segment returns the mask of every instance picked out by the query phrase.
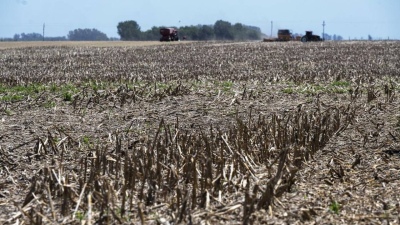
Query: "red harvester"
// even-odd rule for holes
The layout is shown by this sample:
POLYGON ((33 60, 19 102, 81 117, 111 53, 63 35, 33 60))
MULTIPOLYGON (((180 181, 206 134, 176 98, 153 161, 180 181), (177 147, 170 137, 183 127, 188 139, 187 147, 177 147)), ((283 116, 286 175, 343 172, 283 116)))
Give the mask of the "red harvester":
POLYGON ((160 34, 163 36, 160 39, 161 43, 163 41, 179 41, 178 32, 178 30, 174 28, 163 28, 161 29, 160 30, 160 34))

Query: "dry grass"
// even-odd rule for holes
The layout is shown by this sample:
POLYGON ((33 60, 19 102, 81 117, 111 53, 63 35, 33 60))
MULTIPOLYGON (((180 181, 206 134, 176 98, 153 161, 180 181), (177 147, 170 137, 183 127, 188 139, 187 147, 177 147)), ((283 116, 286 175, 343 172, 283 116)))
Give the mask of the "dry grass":
POLYGON ((255 43, 188 43, 184 45, 169 45, 126 47, 99 47, 56 46, 3 49, 1 58, 0 91, 0 210, 2 223, 55 224, 196 224, 205 223, 258 224, 262 223, 317 224, 394 224, 399 222, 399 166, 400 113, 399 103, 400 46, 399 42, 311 43, 255 43))

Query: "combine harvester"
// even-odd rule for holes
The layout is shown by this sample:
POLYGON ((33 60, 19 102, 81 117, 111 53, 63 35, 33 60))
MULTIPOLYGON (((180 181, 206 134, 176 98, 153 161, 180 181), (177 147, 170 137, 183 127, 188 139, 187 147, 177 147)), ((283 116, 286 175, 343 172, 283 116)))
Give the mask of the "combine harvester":
POLYGON ((161 42, 166 41, 179 41, 178 30, 174 28, 161 28, 160 30, 160 34, 163 36, 160 39, 161 42))
MULTIPOLYGON (((291 41, 296 40, 297 37, 293 37, 293 36, 290 30, 286 29, 282 29, 278 30, 278 37, 276 38, 264 38, 263 41, 266 42, 276 42, 287 41, 291 41)), ((301 39, 297 40, 300 41, 300 40, 301 39)))
POLYGON ((264 37, 263 42, 278 42, 297 41, 305 42, 316 41, 322 41, 322 40, 319 35, 314 35, 313 36, 312 31, 306 31, 306 35, 302 36, 303 37, 299 36, 294 37, 290 31, 291 30, 285 29, 282 29, 278 30, 278 37, 276 38, 265 38, 264 37))

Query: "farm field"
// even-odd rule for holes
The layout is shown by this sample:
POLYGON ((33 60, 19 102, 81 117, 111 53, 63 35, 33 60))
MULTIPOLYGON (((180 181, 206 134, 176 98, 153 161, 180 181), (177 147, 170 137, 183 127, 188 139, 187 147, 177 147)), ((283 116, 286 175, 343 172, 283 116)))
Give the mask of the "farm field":
MULTIPOLYGON (((37 41, 31 42, 33 41, 20 41, 18 42, 0 42, 0 49, 20 48, 33 47, 59 47, 63 46, 68 47, 143 47, 147 46, 160 45, 164 43, 157 41, 42 41, 44 42, 37 41)), ((180 42, 171 42, 170 45, 174 44, 178 44, 180 42)), ((184 41, 187 42, 189 41, 184 41)))
POLYGON ((0 224, 281 224, 400 224, 400 42, 383 42, 334 42, 312 43, 213 42, 139 43, 132 42, 76 43, 15 43, 0 43, 0 224))

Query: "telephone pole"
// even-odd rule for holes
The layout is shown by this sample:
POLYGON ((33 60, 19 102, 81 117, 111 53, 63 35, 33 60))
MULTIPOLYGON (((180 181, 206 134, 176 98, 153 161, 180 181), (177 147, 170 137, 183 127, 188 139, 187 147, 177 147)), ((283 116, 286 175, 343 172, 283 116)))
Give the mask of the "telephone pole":
POLYGON ((324 20, 322 25, 323 27, 323 32, 322 39, 324 42, 325 38, 325 34, 324 30, 325 26, 325 22, 324 20))
POLYGON ((45 39, 45 22, 43 25, 43 42, 45 39))
POLYGON ((273 25, 273 21, 271 21, 271 35, 270 35, 272 38, 273 25))

